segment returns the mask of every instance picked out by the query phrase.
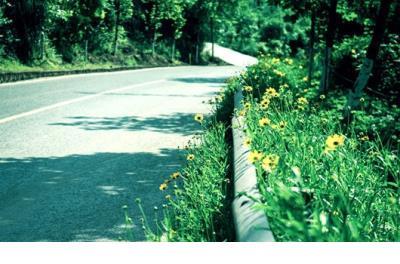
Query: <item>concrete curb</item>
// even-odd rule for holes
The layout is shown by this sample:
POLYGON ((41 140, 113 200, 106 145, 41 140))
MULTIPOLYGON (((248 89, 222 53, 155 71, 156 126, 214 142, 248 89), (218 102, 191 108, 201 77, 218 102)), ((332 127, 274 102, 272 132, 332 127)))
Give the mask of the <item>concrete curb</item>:
POLYGON ((91 69, 72 70, 50 71, 38 71, 16 72, 0 72, 0 84, 32 79, 47 77, 54 77, 59 76, 79 74, 90 73, 111 72, 133 70, 148 68, 169 67, 177 66, 170 64, 164 64, 160 65, 143 65, 128 67, 105 68, 91 69))
MULTIPOLYGON (((235 196, 232 206, 237 239, 240 242, 274 242, 275 240, 269 225, 268 220, 264 212, 260 210, 254 209, 255 201, 244 195, 240 195, 241 193, 245 193, 252 197, 259 198, 260 196, 257 184, 256 167, 248 162, 247 157, 250 149, 244 145, 244 140, 246 136, 244 132, 244 121, 242 117, 233 117, 232 122, 234 157, 234 188, 235 196)), ((240 91, 235 94, 235 109, 241 109, 242 92, 240 91)))

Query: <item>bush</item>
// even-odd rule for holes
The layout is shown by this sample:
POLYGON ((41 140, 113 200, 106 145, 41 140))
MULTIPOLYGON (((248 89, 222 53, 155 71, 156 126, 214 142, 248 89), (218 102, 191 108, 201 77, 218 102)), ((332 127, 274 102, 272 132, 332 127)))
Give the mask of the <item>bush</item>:
MULTIPOLYGON (((307 87, 302 77, 305 73, 298 63, 274 58, 263 58, 260 63, 241 75, 242 86, 252 86, 245 94, 245 109, 236 113, 245 116, 246 120, 248 141, 252 151, 249 156, 249 161, 253 162, 257 169, 258 182, 262 197, 259 202, 259 207, 263 209, 269 218, 272 230, 279 241, 400 241, 400 234, 398 213, 400 208, 399 203, 400 165, 399 158, 400 142, 397 137, 383 145, 380 132, 390 128, 390 121, 385 122, 381 130, 369 131, 366 123, 377 126, 377 115, 372 109, 385 109, 385 114, 398 115, 398 111, 381 104, 370 108, 371 121, 359 114, 356 122, 343 126, 340 118, 342 109, 334 106, 342 105, 345 97, 338 97, 338 93, 327 94, 328 102, 326 96, 317 97, 316 87, 307 87)), ((377 104, 376 98, 371 104, 377 104)))

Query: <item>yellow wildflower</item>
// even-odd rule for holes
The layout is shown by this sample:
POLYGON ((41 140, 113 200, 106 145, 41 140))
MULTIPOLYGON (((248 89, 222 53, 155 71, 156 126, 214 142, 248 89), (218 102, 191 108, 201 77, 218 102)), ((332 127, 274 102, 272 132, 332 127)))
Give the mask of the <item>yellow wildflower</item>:
POLYGON ((297 99, 297 103, 301 105, 305 105, 308 104, 308 100, 304 97, 301 97, 297 99))
POLYGON ((159 190, 162 191, 166 190, 168 187, 169 186, 165 183, 163 183, 159 186, 159 190))
POLYGON ((293 60, 289 58, 286 58, 285 61, 287 64, 292 65, 293 64, 293 60))
POLYGON ((323 94, 321 96, 320 94, 320 99, 323 100, 327 97, 323 94))
POLYGON ((194 160, 195 156, 193 154, 189 154, 188 156, 187 154, 187 160, 190 161, 194 160))
POLYGON ((278 58, 273 58, 271 61, 272 64, 276 64, 280 62, 280 59, 278 58))
POLYGON ((247 92, 252 92, 253 90, 254 89, 250 86, 244 86, 244 88, 243 89, 247 92))
POLYGON ((279 156, 278 156, 274 154, 270 154, 272 155, 267 155, 262 161, 262 167, 265 171, 270 172, 275 169, 279 162, 279 156))
POLYGON ((259 125, 262 127, 264 127, 270 124, 270 120, 269 119, 264 117, 265 118, 261 118, 259 121, 259 125))
POLYGON ((202 123, 204 119, 204 118, 203 114, 198 113, 198 115, 197 113, 194 117, 194 120, 200 123, 202 123))
POLYGON ((179 172, 174 172, 176 173, 171 174, 171 178, 175 180, 179 178, 181 175, 179 172))
POLYGON ((251 139, 250 138, 246 138, 244 141, 244 145, 248 147, 248 145, 249 147, 251 143, 251 139))
POLYGON ((287 123, 284 121, 280 121, 282 122, 279 122, 278 126, 280 129, 284 129, 286 127, 287 123))
POLYGON ((270 103, 270 100, 266 98, 262 100, 260 104, 261 108, 262 109, 264 110, 268 108, 270 103))
POLYGON ((244 108, 248 110, 251 108, 251 103, 247 102, 244 104, 244 108))
POLYGON ((246 111, 245 109, 241 109, 243 110, 239 111, 238 115, 243 117, 244 115, 245 117, 246 111))
POLYGON ((254 151, 250 152, 250 153, 248 157, 248 161, 253 164, 256 162, 261 160, 263 155, 262 154, 260 151, 254 151))
POLYGON ((279 97, 279 93, 277 92, 275 88, 271 87, 270 87, 266 89, 265 94, 268 97, 266 98, 271 97, 279 97))
POLYGON ((280 71, 275 69, 275 70, 272 71, 276 74, 276 75, 280 77, 284 77, 285 75, 286 74, 280 71))
POLYGON ((305 82, 307 82, 308 81, 308 77, 306 75, 302 80, 305 82))
POLYGON ((368 141, 369 139, 368 135, 365 135, 359 138, 361 139, 359 140, 364 141, 368 141))
POLYGON ((335 134, 327 137, 325 144, 325 153, 336 149, 338 147, 343 145, 344 143, 345 138, 344 135, 335 134))

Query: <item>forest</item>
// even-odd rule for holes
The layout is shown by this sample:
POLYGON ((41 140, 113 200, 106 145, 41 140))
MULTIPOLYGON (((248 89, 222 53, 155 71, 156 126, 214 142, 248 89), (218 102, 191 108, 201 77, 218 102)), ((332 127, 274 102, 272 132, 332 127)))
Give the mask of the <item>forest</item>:
POLYGON ((102 0, 0 0, 0 66, 2 71, 18 70, 22 65, 31 66, 39 66, 45 69, 75 64, 80 65, 87 63, 100 64, 108 63, 128 66, 151 62, 155 63, 180 61, 191 64, 204 64, 208 59, 201 55, 204 42, 215 42, 250 55, 271 54, 278 56, 290 56, 300 58, 307 58, 310 84, 316 68, 323 67, 321 89, 325 90, 333 83, 342 86, 352 85, 366 56, 364 70, 373 72, 369 85, 376 95, 386 97, 395 95, 399 82, 396 77, 400 72, 399 52, 400 18, 400 1, 381 0, 356 1, 324 0, 317 1, 257 0, 102 0), (373 65, 367 61, 374 61, 373 65))

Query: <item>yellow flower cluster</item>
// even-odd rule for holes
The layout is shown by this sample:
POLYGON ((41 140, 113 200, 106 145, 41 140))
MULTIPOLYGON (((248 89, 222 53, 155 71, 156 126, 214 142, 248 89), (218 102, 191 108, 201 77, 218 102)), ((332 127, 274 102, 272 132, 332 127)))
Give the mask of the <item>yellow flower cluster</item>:
POLYGON ((271 101, 267 98, 264 98, 260 103, 260 105, 261 109, 265 110, 268 109, 270 102, 271 101))
POLYGON ((335 135, 328 136, 325 143, 325 153, 328 153, 329 151, 333 151, 337 149, 340 146, 344 145, 345 137, 344 135, 334 134, 335 135))
POLYGON ((160 192, 161 191, 165 191, 168 187, 168 185, 172 180, 176 180, 181 176, 180 172, 175 172, 170 175, 170 179, 165 180, 159 187, 160 192))
POLYGON ((275 88, 271 87, 268 87, 265 92, 264 97, 263 95, 263 99, 267 99, 275 97, 279 97, 279 93, 277 92, 275 88))
POLYGON ((265 171, 270 173, 271 172, 276 168, 279 162, 279 156, 274 154, 269 154, 271 155, 267 155, 262 161, 262 167, 265 171))

